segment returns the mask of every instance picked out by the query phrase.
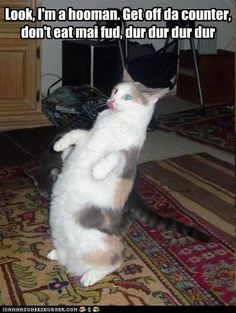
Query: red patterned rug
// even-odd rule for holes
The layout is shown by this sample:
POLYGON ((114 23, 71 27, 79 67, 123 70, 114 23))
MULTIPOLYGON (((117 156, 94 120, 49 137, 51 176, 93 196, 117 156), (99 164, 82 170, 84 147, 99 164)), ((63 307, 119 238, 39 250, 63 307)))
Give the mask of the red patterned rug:
POLYGON ((205 144, 209 144, 221 149, 233 152, 235 151, 235 134, 234 129, 235 125, 234 116, 234 111, 230 108, 222 105, 220 106, 210 107, 206 109, 206 116, 198 115, 190 117, 174 117, 167 120, 162 120, 158 122, 158 128, 170 131, 189 138, 200 142, 205 144))
POLYGON ((77 278, 71 276, 56 262, 46 260, 46 254, 52 248, 48 220, 48 202, 37 193, 30 178, 25 175, 25 168, 15 168, 0 171, 0 223, 1 227, 0 238, 0 301, 2 305, 150 305, 236 305, 234 283, 234 199, 233 188, 234 170, 232 166, 206 154, 189 155, 163 161, 143 163, 140 167, 142 174, 141 193, 148 203, 162 215, 170 216, 206 231, 210 234, 212 241, 206 244, 171 231, 166 231, 161 227, 153 229, 134 222, 125 238, 125 247, 124 262, 120 269, 93 286, 86 288, 81 287, 77 278))

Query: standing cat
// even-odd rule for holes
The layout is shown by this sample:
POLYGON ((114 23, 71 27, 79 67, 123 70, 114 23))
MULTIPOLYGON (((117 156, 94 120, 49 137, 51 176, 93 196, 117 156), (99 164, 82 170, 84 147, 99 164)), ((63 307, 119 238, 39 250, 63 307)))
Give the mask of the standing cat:
MULTIPOLYGON (((134 184, 123 210, 124 212, 122 218, 121 225, 114 225, 115 227, 119 226, 120 233, 125 234, 126 231, 131 223, 135 220, 153 227, 161 225, 166 229, 173 230, 201 241, 206 242, 210 240, 209 236, 198 229, 171 218, 162 216, 160 215, 150 207, 147 204, 140 195, 140 175, 137 167, 137 172, 134 180, 134 184)), ((64 161, 72 150, 74 146, 70 146, 62 152, 54 152, 53 147, 56 141, 62 138, 63 134, 58 134, 48 148, 44 152, 39 160, 34 183, 42 196, 50 199, 51 195, 52 187, 57 178, 58 175, 61 171, 64 161)), ((109 231, 111 232, 118 232, 117 228, 109 231)))
MULTIPOLYGON (((124 212, 122 218, 121 225, 119 225, 119 229, 120 233, 125 234, 126 231, 131 223, 136 220, 152 227, 157 227, 161 225, 166 229, 176 231, 180 233, 191 237, 201 241, 206 242, 210 240, 209 236, 198 229, 171 218, 162 216, 160 215, 150 207, 149 207, 140 194, 140 175, 137 167, 137 172, 134 180, 134 184, 123 210, 124 212)), ((61 134, 56 136, 52 143, 44 152, 39 160, 34 183, 42 196, 50 199, 51 195, 52 187, 57 178, 58 174, 60 173, 65 159, 73 148, 73 146, 69 146, 64 152, 54 152, 53 147, 54 143, 64 136, 61 134)), ((114 229, 109 232, 118 232, 114 229)))
POLYGON ((92 129, 88 131, 82 130, 73 130, 54 144, 55 151, 62 151, 71 145, 75 144, 75 146, 65 161, 61 172, 53 187, 50 214, 50 221, 52 237, 54 248, 48 255, 49 260, 58 260, 68 271, 75 275, 81 276, 81 283, 85 286, 90 286, 118 268, 122 261, 123 244, 119 230, 122 219, 122 210, 132 189, 136 166, 140 151, 146 138, 146 130, 153 113, 156 101, 166 93, 168 89, 155 89, 147 88, 140 83, 130 82, 124 82, 117 85, 113 90, 111 97, 107 103, 110 108, 100 113, 92 129))

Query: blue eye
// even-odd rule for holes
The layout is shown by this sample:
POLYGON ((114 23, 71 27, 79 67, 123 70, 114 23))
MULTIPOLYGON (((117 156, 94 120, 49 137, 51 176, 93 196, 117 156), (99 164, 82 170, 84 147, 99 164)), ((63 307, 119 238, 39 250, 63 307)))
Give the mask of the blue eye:
POLYGON ((131 100, 133 97, 131 95, 127 94, 128 95, 125 95, 124 99, 127 100, 131 100))

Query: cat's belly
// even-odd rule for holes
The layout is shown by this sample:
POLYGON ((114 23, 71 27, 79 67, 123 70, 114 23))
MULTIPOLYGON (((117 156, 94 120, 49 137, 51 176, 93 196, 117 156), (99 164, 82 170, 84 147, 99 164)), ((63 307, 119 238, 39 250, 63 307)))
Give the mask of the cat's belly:
POLYGON ((101 207, 105 207, 112 208, 113 206, 114 195, 116 191, 118 185, 119 179, 113 177, 109 177, 105 179, 100 181, 96 181, 92 176, 90 172, 86 171, 85 169, 81 169, 81 171, 77 170, 75 175, 70 175, 70 173, 65 173, 65 175, 61 175, 58 180, 54 185, 52 197, 54 198, 54 201, 60 202, 64 202, 68 207, 69 203, 72 206, 76 205, 77 209, 81 208, 88 203, 101 207))
MULTIPOLYGON (((117 175, 116 170, 112 170, 104 179, 94 179, 94 168, 101 160, 101 155, 105 156, 111 152, 102 152, 98 150, 93 150, 83 149, 83 151, 76 150, 69 158, 65 165, 54 186, 52 194, 53 202, 56 202, 55 209, 59 211, 66 207, 68 212, 76 212, 76 211, 92 205, 101 208, 107 208, 111 209, 116 208, 122 208, 125 201, 132 186, 132 181, 130 180, 122 185, 121 180, 117 175)), ((103 170, 103 166, 101 166, 102 172, 103 170)))

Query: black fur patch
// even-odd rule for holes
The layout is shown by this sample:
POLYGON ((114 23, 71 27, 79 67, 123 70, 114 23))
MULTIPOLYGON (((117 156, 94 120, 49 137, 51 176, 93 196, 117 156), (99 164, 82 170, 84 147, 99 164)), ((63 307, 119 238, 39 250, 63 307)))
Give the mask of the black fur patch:
POLYGON ((136 147, 133 147, 129 149, 131 150, 124 151, 124 156, 125 154, 126 161, 121 177, 127 179, 133 178, 135 175, 137 163, 138 157, 139 157, 140 149, 136 147))
POLYGON ((84 208, 79 214, 78 218, 77 219, 80 225, 85 228, 92 229, 97 229, 110 235, 120 235, 121 231, 120 228, 121 226, 122 212, 118 211, 114 211, 110 209, 102 209, 92 206, 90 207, 84 208))
POLYGON ((121 260, 121 259, 120 255, 116 254, 115 253, 112 257, 111 261, 111 265, 114 265, 121 260))

